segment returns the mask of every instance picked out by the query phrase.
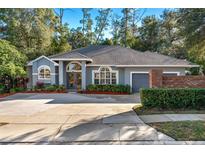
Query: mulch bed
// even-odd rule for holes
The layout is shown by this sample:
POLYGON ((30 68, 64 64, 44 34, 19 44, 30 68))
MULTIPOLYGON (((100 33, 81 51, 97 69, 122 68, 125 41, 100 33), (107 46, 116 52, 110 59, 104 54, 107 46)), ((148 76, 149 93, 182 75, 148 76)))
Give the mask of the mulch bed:
POLYGON ((129 95, 129 93, 123 92, 105 92, 101 91, 103 92, 97 91, 79 91, 79 93, 84 94, 102 94, 115 95, 129 95))
POLYGON ((3 93, 5 94, 0 94, 0 98, 3 98, 14 94, 16 93, 3 93))

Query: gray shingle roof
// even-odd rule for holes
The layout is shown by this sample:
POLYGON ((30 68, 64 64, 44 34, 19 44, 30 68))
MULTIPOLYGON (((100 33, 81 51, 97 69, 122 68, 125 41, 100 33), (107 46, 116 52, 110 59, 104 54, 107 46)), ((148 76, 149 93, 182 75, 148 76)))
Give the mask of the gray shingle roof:
POLYGON ((168 56, 163 55, 161 54, 148 51, 144 52, 137 51, 129 48, 119 47, 121 46, 115 46, 99 45, 97 46, 91 46, 83 48, 76 49, 70 52, 68 52, 51 56, 49 58, 59 59, 66 58, 76 58, 83 59, 87 58, 93 60, 91 64, 98 65, 103 65, 101 64, 108 65, 191 65, 191 63, 185 60, 178 59, 168 56))

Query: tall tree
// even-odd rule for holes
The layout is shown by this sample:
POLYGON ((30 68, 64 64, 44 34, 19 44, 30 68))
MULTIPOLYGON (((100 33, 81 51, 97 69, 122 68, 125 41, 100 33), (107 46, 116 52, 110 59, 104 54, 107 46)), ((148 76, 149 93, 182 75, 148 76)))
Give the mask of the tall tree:
POLYGON ((98 12, 99 14, 96 18, 96 26, 95 30, 96 38, 95 44, 97 44, 101 41, 103 40, 104 33, 105 29, 106 31, 109 25, 109 18, 112 10, 108 8, 109 9, 99 9, 98 12))
POLYGON ((203 72, 205 75, 205 9, 179 9, 178 12, 179 17, 178 22, 181 27, 180 34, 184 37, 186 50, 188 51, 188 59, 201 65, 202 65, 203 72))
POLYGON ((159 47, 159 51, 164 54, 173 56, 179 58, 186 58, 186 53, 185 51, 183 38, 180 34, 180 26, 177 22, 178 18, 177 12, 173 10, 168 10, 166 9, 161 16, 161 20, 159 34, 159 38, 158 38, 160 42, 159 47))
POLYGON ((40 55, 44 54, 46 55, 50 49, 51 45, 53 41, 53 34, 55 29, 56 17, 52 9, 0 9, 0 18, 3 24, 5 31, 3 32, 4 38, 8 40, 14 45, 21 51, 27 55, 28 55, 29 59, 33 59, 40 55))
POLYGON ((84 36, 81 30, 81 27, 79 27, 75 29, 73 28, 72 27, 71 32, 69 36, 68 40, 71 45, 73 49, 84 47, 84 41, 83 43, 84 37, 84 36))
POLYGON ((126 47, 128 46, 128 42, 127 42, 129 38, 130 34, 130 26, 132 18, 131 11, 133 10, 130 8, 125 8, 123 9, 122 10, 123 16, 121 20, 121 36, 122 40, 121 38, 122 45, 126 47))
POLYGON ((142 51, 143 50, 157 51, 158 50, 159 40, 158 33, 159 35, 159 23, 158 18, 157 20, 155 16, 145 16, 147 17, 143 18, 142 22, 142 26, 139 28, 139 32, 140 38, 143 43, 143 47, 142 51))
POLYGON ((9 76, 13 78, 19 76, 23 76, 27 73, 24 70, 24 66, 27 59, 25 55, 18 51, 15 46, 11 45, 12 44, 8 41, 0 39, 0 78, 4 76, 9 76))
POLYGON ((85 47, 86 46, 89 44, 91 44, 92 40, 92 34, 93 36, 92 31, 92 26, 93 22, 91 18, 91 13, 89 12, 93 9, 88 8, 84 8, 82 9, 83 15, 83 16, 81 20, 80 21, 81 25, 82 23, 82 31, 84 38, 83 42, 85 47))
POLYGON ((111 28, 112 30, 111 31, 113 44, 116 45, 120 44, 120 25, 121 27, 120 22, 121 24, 120 20, 120 16, 119 16, 116 14, 112 17, 111 26, 112 24, 111 28))

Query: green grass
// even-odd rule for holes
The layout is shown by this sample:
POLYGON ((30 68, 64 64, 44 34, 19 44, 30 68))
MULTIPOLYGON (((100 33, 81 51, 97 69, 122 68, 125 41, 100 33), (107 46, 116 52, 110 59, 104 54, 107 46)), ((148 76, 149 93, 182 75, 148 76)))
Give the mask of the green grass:
POLYGON ((173 122, 155 123, 151 123, 150 126, 154 127, 154 128, 163 133, 164 133, 178 141, 205 141, 205 122, 201 121, 185 121, 181 122, 181 121, 179 122, 173 122))
POLYGON ((159 114, 205 114, 205 109, 199 110, 189 110, 191 109, 184 110, 180 109, 170 110, 160 110, 156 108, 150 109, 146 109, 142 107, 144 106, 140 105, 137 105, 133 107, 133 109, 137 114, 138 115, 144 115, 159 114))

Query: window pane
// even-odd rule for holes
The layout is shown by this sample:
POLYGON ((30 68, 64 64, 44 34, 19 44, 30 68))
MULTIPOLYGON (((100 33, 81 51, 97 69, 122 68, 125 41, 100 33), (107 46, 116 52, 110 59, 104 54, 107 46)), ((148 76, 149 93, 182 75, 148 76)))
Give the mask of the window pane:
POLYGON ((105 73, 103 72, 100 73, 100 78, 103 79, 105 79, 105 73))
POLYGON ((99 84, 106 84, 105 81, 105 79, 101 79, 101 83, 99 84))
POLYGON ((110 72, 106 72, 106 78, 110 78, 110 72))
POLYGON ((106 79, 106 84, 110 84, 110 79, 106 79))
POLYGON ((46 68, 42 68, 39 73, 39 78, 42 79, 49 79, 50 77, 50 70, 46 68))
POLYGON ((116 73, 112 73, 112 79, 116 79, 116 73))
POLYGON ((101 70, 101 72, 105 71, 105 68, 101 68, 100 72, 101 70))
POLYGON ((112 84, 116 84, 116 79, 112 79, 112 84))
POLYGON ((94 73, 94 79, 99 79, 99 73, 94 73))
POLYGON ((67 69, 69 71, 77 71, 81 70, 81 65, 80 65, 77 63, 70 63, 67 69))
POLYGON ((99 79, 95 79, 94 82, 94 84, 99 84, 99 79))

